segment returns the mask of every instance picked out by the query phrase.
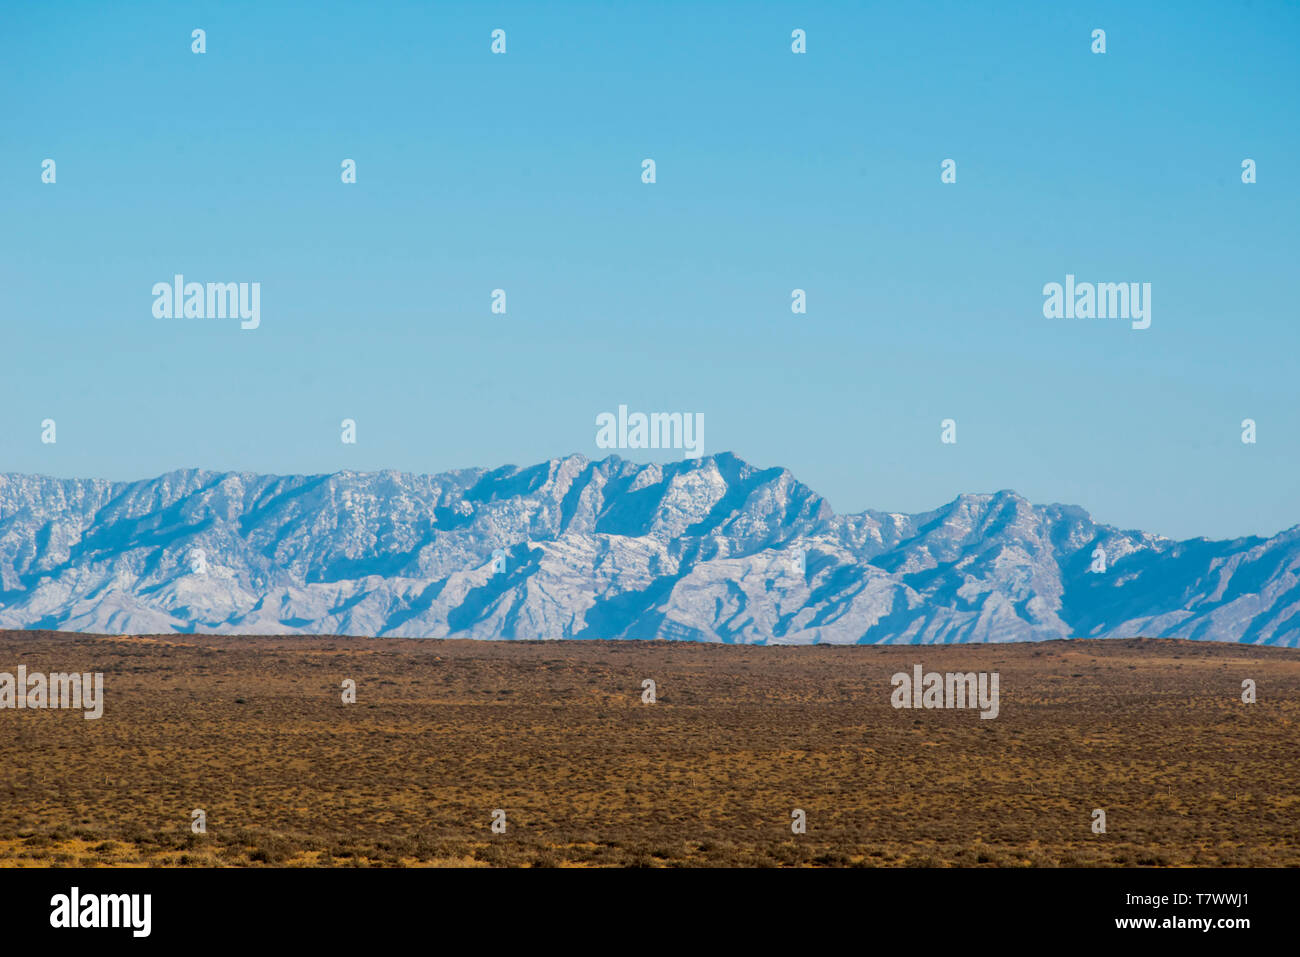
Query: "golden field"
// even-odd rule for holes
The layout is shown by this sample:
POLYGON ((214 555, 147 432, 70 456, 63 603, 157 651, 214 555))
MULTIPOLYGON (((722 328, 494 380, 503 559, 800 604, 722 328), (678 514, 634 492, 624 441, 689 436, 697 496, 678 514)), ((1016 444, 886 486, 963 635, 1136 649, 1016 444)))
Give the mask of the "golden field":
POLYGON ((1105 866, 1300 865, 1300 650, 1160 640, 1068 641, 1011 645, 787 648, 640 642, 485 642, 322 637, 104 636, 6 631, 0 634, 0 671, 104 672, 104 715, 89 722, 78 711, 0 710, 0 866, 488 866, 1105 866), (895 710, 889 676, 919 663, 928 671, 998 671, 1001 715, 982 721, 977 710, 895 710), (1258 703, 1241 702, 1244 678, 1258 682, 1258 703), (191 833, 191 810, 205 810, 207 834, 191 833), (791 811, 806 811, 807 833, 791 833, 791 811), (1092 809, 1105 809, 1107 833, 1092 833, 1092 809), (657 703, 641 703, 645 678, 657 682, 657 703), (357 703, 341 702, 343 680, 357 683, 357 703), (489 828, 497 808, 507 812, 504 835, 489 828))

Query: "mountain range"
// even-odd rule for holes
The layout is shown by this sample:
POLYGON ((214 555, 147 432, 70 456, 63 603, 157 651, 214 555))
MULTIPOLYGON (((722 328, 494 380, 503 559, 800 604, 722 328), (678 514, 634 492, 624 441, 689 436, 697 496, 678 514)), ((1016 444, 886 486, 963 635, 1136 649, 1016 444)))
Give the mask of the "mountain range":
POLYGON ((261 634, 297 633, 510 639, 673 639, 743 643, 944 643, 1026 641, 1076 637, 1164 637, 1300 646, 1300 525, 1270 538, 1179 541, 1095 523, 1079 506, 1032 504, 1011 491, 966 495, 919 515, 874 511, 837 516, 822 497, 781 468, 758 468, 726 452, 666 465, 568 456, 528 467, 458 470, 431 476, 388 471, 288 477, 184 469, 136 483, 0 474, 0 628, 143 634, 190 632, 261 634))

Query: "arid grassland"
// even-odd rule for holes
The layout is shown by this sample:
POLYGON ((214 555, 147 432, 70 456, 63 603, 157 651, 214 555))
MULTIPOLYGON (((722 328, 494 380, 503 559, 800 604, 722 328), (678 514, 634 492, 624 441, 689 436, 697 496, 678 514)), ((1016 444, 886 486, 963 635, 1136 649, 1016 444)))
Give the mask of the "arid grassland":
POLYGON ((0 709, 0 865, 582 866, 799 865, 839 866, 1300 865, 1300 651, 1246 646, 1147 640, 940 647, 755 647, 633 642, 508 643, 320 637, 102 636, 0 632, 0 671, 104 672, 104 717, 86 721, 78 711, 0 709), (977 710, 893 709, 890 676, 920 663, 928 671, 998 671, 1001 714, 982 721, 977 710), (205 810, 207 834, 191 833, 191 810, 205 810), (807 834, 791 833, 791 811, 806 811, 807 834), (1106 810, 1106 834, 1092 833, 1092 809, 1106 810), (1259 686, 1256 704, 1240 700, 1246 677, 1259 686), (641 703, 645 678, 657 682, 657 703, 641 703), (341 702, 343 680, 356 681, 357 703, 341 702), (490 829, 497 808, 507 813, 505 834, 490 829))

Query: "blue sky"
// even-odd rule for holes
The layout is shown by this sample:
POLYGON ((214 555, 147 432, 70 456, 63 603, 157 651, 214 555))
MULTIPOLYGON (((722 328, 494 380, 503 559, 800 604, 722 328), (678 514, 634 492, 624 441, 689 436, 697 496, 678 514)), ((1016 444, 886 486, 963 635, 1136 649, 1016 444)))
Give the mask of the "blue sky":
MULTIPOLYGON (((0 471, 128 479, 185 467, 290 473, 389 468, 420 472, 537 461, 574 452, 597 458, 595 415, 618 409, 704 413, 706 453, 729 450, 761 466, 785 465, 842 511, 932 509, 962 492, 1012 488, 1034 501, 1082 504, 1101 521, 1178 537, 1270 534, 1300 522, 1298 349, 1300 7, 1259 1, 1229 8, 1210 3, 606 4, 6 4, 0 34, 0 217, 0 471), (154 318, 151 286, 180 272, 191 280, 261 282, 261 328, 245 331, 235 322, 154 318), (1042 287, 1070 273, 1082 280, 1151 282, 1153 324, 1044 318, 1042 287), (791 289, 807 289, 808 314, 790 313, 791 289), (358 444, 340 443, 341 419, 357 420, 358 444), (957 420, 957 445, 939 443, 942 419, 957 420), (40 443, 42 419, 57 420, 58 444, 40 443), (808 54, 790 53, 793 28, 807 30, 808 54), (507 315, 490 313, 492 289, 507 290, 507 315), (340 183, 342 159, 357 160, 357 184, 340 183), (1257 420, 1258 443, 1242 444, 1240 421, 1257 420), (1107 53, 1090 53, 1092 29, 1106 29, 1107 53), (507 31, 507 54, 489 52, 494 28, 507 31), (957 160, 957 184, 939 182, 945 158, 957 160), (207 30, 207 53, 191 53, 192 29, 207 30), (1240 183, 1245 157, 1257 161, 1258 183, 1240 183), (42 159, 56 159, 57 183, 41 183, 42 159), (640 182, 645 157, 657 161, 657 183, 640 182)), ((668 460, 681 454, 626 451, 627 458, 668 460)))

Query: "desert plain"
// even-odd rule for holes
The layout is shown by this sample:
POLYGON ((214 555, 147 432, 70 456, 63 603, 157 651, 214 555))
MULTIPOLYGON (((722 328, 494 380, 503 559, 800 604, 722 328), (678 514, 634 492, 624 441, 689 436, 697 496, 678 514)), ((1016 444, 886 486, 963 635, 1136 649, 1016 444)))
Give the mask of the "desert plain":
POLYGON ((0 710, 0 866, 651 866, 1168 866, 1300 866, 1300 649, 1149 639, 940 646, 747 646, 666 642, 494 642, 321 636, 101 635, 0 631, 0 670, 103 673, 103 716, 91 721, 75 710, 0 710), (1000 703, 992 721, 973 709, 906 709, 891 705, 891 675, 919 666, 938 672, 998 672, 1000 703), (1242 701, 1245 680, 1255 682, 1255 702, 1242 701), (355 703, 344 703, 347 681, 355 683, 355 703), (644 701, 646 679, 654 681, 655 701, 644 701))

